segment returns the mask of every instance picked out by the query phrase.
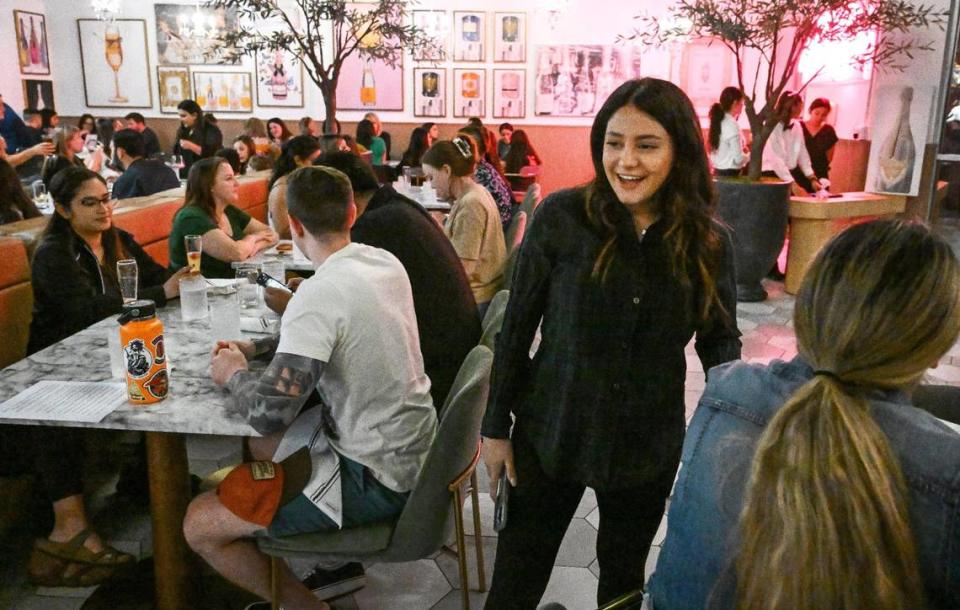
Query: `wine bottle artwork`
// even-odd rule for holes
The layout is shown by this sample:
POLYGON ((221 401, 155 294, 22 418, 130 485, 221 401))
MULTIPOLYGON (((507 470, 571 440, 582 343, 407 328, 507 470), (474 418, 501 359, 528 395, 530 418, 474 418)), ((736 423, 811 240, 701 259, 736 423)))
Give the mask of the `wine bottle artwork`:
POLYGON ((482 25, 479 15, 473 14, 466 14, 461 17, 459 22, 460 28, 460 39, 458 42, 458 50, 455 59, 463 61, 481 61, 483 54, 482 25))
POLYGON ((35 23, 32 16, 30 19, 30 29, 29 48, 30 62, 35 65, 40 65, 40 51, 38 38, 36 34, 35 23))
POLYGON ((369 60, 365 60, 363 68, 361 81, 360 96, 361 104, 365 107, 372 107, 376 106, 377 99, 375 79, 372 65, 369 60))
POLYGON ((20 67, 24 68, 29 67, 31 63, 30 58, 29 44, 27 40, 26 28, 23 17, 19 17, 19 24, 18 51, 20 67))
POLYGON ((283 54, 283 50, 277 50, 274 55, 272 67, 272 75, 270 81, 270 91, 274 100, 279 101, 287 100, 289 89, 283 54))
POLYGON ((495 55, 498 61, 511 62, 518 62, 523 61, 523 44, 521 28, 520 17, 516 15, 503 15, 500 20, 500 37, 495 51, 495 55))
POLYGON ((123 57, 122 38, 119 30, 119 26, 115 24, 106 24, 103 37, 106 63, 112 70, 114 74, 114 82, 115 88, 113 96, 109 98, 109 102, 120 103, 129 102, 128 98, 121 93, 119 85, 119 77, 118 73, 123 63, 123 57))
POLYGON ((911 189, 914 165, 916 160, 916 145, 910 124, 911 108, 914 91, 912 87, 904 87, 900 94, 900 109, 897 118, 882 141, 878 156, 878 169, 875 181, 875 189, 880 192, 897 193, 909 193, 911 189))

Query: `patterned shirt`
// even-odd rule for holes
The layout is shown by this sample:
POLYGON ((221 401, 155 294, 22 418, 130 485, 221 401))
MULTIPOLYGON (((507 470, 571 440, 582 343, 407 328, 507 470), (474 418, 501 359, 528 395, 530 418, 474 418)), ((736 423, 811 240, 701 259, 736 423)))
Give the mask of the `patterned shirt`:
POLYGON ((485 188, 493 196, 498 208, 504 233, 505 234, 513 216, 513 201, 512 192, 504 177, 487 161, 483 159, 478 164, 475 173, 475 181, 485 188))

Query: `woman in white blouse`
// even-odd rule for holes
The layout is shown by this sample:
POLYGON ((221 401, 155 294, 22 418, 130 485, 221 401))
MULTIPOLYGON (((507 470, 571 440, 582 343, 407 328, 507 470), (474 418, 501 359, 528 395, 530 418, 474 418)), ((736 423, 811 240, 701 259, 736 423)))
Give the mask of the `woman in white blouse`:
POLYGON ((764 148, 762 162, 763 175, 777 178, 790 183, 794 195, 800 196, 814 193, 821 190, 821 185, 814 172, 806 146, 801 122, 795 120, 801 115, 803 108, 803 98, 799 95, 786 90, 779 99, 775 111, 780 121, 774 128, 764 148))
POLYGON ((743 137, 737 121, 744 107, 744 98, 741 89, 732 86, 724 88, 717 103, 710 108, 709 149, 709 157, 716 176, 739 176, 749 159, 747 144, 743 137))

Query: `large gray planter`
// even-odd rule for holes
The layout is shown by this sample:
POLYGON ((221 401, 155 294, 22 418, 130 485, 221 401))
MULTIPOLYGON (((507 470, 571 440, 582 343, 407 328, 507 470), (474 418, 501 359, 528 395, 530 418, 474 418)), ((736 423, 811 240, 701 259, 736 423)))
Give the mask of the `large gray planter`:
POLYGON ((737 290, 738 302, 754 302, 766 299, 767 294, 760 282, 773 266, 783 246, 788 219, 788 209, 791 183, 781 182, 749 182, 742 179, 720 179, 714 180, 718 193, 717 215, 731 228, 735 255, 737 290))

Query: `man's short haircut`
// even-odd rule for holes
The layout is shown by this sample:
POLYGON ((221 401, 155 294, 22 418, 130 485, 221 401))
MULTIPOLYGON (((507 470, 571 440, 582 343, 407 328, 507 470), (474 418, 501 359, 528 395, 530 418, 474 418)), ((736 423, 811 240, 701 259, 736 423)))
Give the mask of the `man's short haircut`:
POLYGON ((381 186, 370 164, 354 153, 341 151, 326 154, 316 160, 315 164, 333 168, 341 172, 347 176, 351 184, 354 193, 361 193, 378 190, 381 186))
POLYGON ((349 178, 339 170, 322 166, 298 168, 287 176, 286 199, 289 215, 299 221, 312 236, 319 237, 328 234, 348 231, 347 223, 347 212, 353 200, 353 193, 349 178))
POLYGON ((32 108, 25 108, 22 113, 24 122, 26 122, 32 119, 34 116, 39 117, 40 115, 40 111, 36 109, 32 108))
POLYGON ((141 113, 137 112, 129 112, 124 118, 129 121, 131 120, 141 124, 145 124, 145 118, 141 113))
POLYGON ((498 133, 504 131, 502 130, 507 129, 511 131, 511 132, 515 130, 512 124, 508 122, 504 122, 499 125, 498 129, 498 133))
POLYGON ((131 157, 136 158, 145 156, 145 145, 143 135, 132 129, 127 128, 117 131, 114 135, 114 145, 116 149, 122 149, 131 157))

